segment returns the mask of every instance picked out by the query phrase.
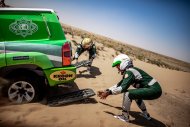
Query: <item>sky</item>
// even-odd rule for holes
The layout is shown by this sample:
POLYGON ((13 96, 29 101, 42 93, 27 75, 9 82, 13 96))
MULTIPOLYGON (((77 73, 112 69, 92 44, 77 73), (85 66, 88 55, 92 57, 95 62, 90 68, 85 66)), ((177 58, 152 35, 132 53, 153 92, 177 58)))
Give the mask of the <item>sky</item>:
POLYGON ((59 17, 61 22, 76 27, 101 35, 135 46, 161 54, 185 61, 190 63, 190 0, 5 0, 5 3, 14 7, 37 8, 47 8, 54 9, 57 13, 59 17))

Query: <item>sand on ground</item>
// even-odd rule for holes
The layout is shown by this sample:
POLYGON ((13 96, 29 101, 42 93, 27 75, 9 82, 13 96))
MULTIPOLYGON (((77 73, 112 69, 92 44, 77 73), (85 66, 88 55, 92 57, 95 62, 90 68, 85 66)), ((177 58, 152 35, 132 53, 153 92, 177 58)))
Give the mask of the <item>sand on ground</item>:
MULTIPOLYGON (((159 99, 153 100, 145 101, 148 111, 152 117, 152 121, 148 121, 139 115, 140 111, 137 106, 135 102, 132 102, 130 116, 131 114, 131 123, 126 123, 114 118, 113 115, 121 113, 122 98, 123 94, 109 96, 106 100, 101 100, 96 96, 94 96, 86 102, 85 101, 81 101, 74 103, 57 107, 50 107, 45 104, 44 101, 38 103, 34 103, 19 105, 14 105, 9 102, 6 98, 1 97, 0 102, 0 126, 29 127, 138 127, 142 126, 151 127, 190 127, 190 121, 189 119, 190 115, 190 73, 171 70, 163 68, 134 59, 134 65, 144 70, 154 77, 160 83, 163 90, 163 94, 159 99)), ((92 73, 86 72, 82 74, 78 73, 79 70, 84 70, 87 68, 80 68, 77 70, 77 78, 74 83, 79 89, 90 88, 96 92, 99 90, 103 90, 117 83, 121 80, 122 76, 117 73, 117 69, 111 67, 114 56, 116 56, 116 53, 113 49, 105 47, 101 44, 97 43, 97 46, 101 47, 102 51, 98 51, 98 55, 95 59, 92 66, 92 73)), ((89 54, 83 53, 79 60, 87 59, 89 54)), ((79 42, 80 38, 75 37, 75 40, 79 42)), ((76 48, 74 45, 74 52, 76 48)), ((68 38, 72 39, 69 35, 68 38)))

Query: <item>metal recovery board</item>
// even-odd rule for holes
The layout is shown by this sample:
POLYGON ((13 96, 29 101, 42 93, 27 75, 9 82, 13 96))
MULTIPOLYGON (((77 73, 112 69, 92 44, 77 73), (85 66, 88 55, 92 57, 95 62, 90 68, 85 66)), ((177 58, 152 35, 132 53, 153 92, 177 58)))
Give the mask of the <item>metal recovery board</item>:
POLYGON ((91 65, 91 61, 89 60, 83 60, 85 61, 81 61, 74 64, 74 65, 76 68, 85 67, 89 65, 90 63, 91 65))
POLYGON ((95 92, 91 89, 84 89, 80 90, 72 92, 65 94, 60 95, 51 97, 50 98, 49 97, 47 101, 49 106, 57 106, 65 104, 70 103, 81 100, 91 97, 95 95, 95 92))

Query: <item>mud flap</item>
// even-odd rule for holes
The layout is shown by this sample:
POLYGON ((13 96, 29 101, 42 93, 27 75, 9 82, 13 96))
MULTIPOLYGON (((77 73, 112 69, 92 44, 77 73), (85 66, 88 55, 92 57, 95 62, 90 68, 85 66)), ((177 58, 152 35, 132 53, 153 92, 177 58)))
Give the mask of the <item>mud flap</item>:
POLYGON ((78 101, 83 100, 87 98, 91 97, 95 95, 95 92, 91 89, 84 89, 80 90, 72 92, 65 94, 60 95, 51 97, 47 99, 47 102, 49 106, 57 106, 66 104, 78 101))

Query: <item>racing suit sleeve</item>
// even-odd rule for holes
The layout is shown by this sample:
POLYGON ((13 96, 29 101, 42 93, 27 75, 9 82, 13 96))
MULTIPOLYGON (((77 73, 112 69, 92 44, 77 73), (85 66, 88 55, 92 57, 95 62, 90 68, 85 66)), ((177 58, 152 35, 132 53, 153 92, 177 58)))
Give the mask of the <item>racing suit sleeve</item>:
POLYGON ((110 93, 115 95, 118 94, 122 93, 127 91, 131 84, 133 84, 134 80, 135 82, 135 77, 132 72, 128 71, 127 71, 124 76, 124 77, 118 84, 113 86, 109 88, 110 93))
POLYGON ((89 59, 94 59, 96 56, 96 48, 95 44, 93 44, 89 51, 89 59))
POLYGON ((75 53, 73 59, 78 59, 79 55, 80 56, 83 51, 83 49, 81 45, 78 45, 75 53))

